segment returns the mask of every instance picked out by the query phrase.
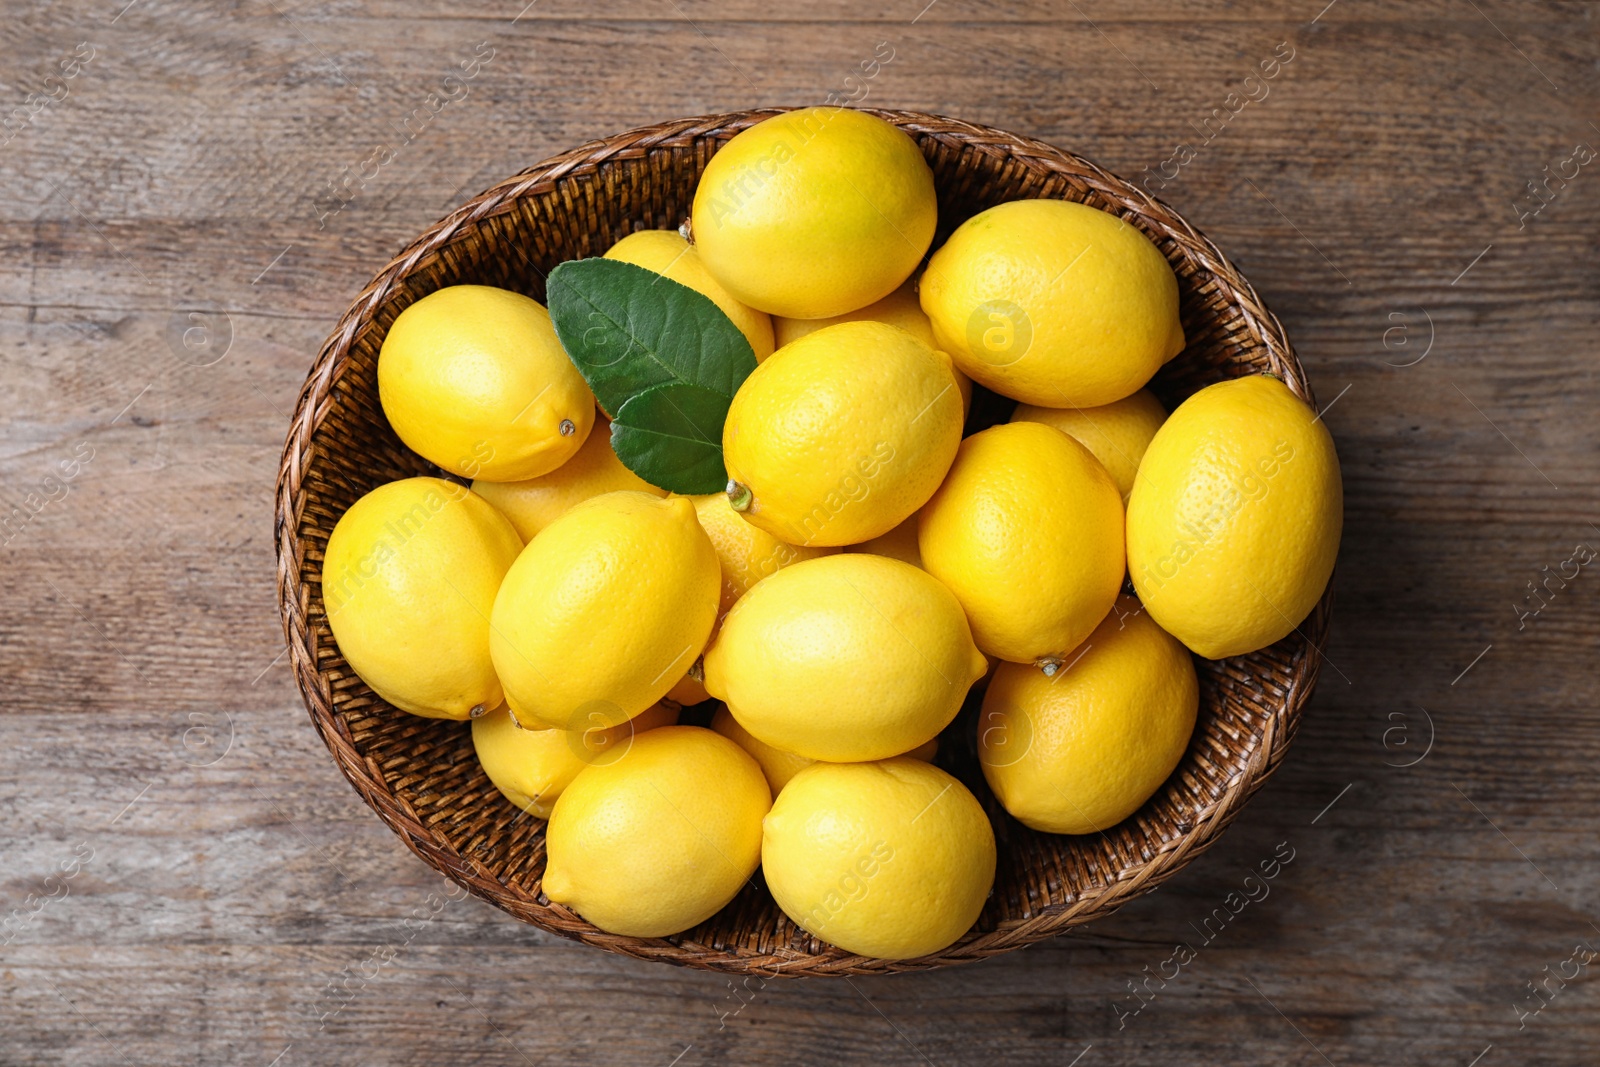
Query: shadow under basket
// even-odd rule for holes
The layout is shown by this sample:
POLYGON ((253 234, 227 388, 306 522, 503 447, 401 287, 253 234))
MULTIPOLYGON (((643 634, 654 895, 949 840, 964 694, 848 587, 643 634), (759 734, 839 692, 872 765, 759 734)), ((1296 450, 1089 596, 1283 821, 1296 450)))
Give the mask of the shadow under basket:
MULTIPOLYGON (((1178 768, 1139 812, 1105 833, 1073 837, 1035 833, 1004 814, 985 784, 975 757, 975 698, 942 736, 939 763, 970 786, 992 816, 999 849, 994 889, 975 927, 947 949, 919 959, 891 961, 851 955, 814 939, 780 912, 757 874, 732 902, 704 924, 671 938, 645 939, 607 934, 543 896, 545 824, 504 800, 477 764, 467 723, 413 717, 384 703, 349 669, 327 627, 320 582, 324 550, 335 521, 362 495, 386 481, 441 472, 400 443, 381 412, 375 375, 380 345, 397 314, 425 294, 458 283, 487 283, 545 301, 544 278, 561 261, 597 255, 635 229, 675 228, 689 215, 693 192, 708 158, 732 136, 778 111, 760 110, 672 121, 588 143, 500 182, 436 224, 380 270, 349 307, 314 362, 299 397, 281 462, 276 497, 279 596, 292 668, 314 724, 341 770, 373 809, 422 859, 470 892, 528 923, 575 940, 638 958, 762 977, 848 975, 924 969, 975 960, 1024 946, 1104 915, 1160 884, 1212 844, 1284 757, 1317 676, 1331 591, 1291 636, 1259 652, 1214 663, 1198 659, 1201 707, 1193 738, 1178 768)), ((873 111, 912 135, 932 168, 938 193, 940 226, 935 248, 957 224, 984 208, 1015 199, 1052 198, 1083 202, 1120 216, 1147 234, 1177 272, 1187 347, 1150 385, 1169 408, 1205 384, 1253 373, 1273 373, 1309 403, 1313 396, 1279 322, 1220 251, 1173 210, 1087 160, 1026 137, 928 114, 873 111)))

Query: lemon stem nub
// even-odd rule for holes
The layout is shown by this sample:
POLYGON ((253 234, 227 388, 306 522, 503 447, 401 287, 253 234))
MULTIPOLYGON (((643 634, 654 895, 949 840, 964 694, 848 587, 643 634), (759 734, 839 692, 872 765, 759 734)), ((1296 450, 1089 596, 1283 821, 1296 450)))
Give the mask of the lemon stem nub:
POLYGON ((687 217, 679 226, 677 232, 684 240, 692 245, 693 241, 692 220, 687 217))
POLYGON ((735 480, 730 480, 727 485, 726 492, 730 505, 734 511, 742 513, 749 508, 753 500, 753 494, 749 487, 735 480))
POLYGON ((687 671, 687 676, 696 682, 704 684, 703 658, 697 658, 687 671))
POLYGON ((568 437, 575 433, 576 428, 574 422, 569 419, 563 419, 559 425, 558 429, 561 436, 568 437))
POLYGON ((479 718, 486 713, 487 707, 482 704, 477 704, 472 707, 469 712, 469 717, 473 719, 479 718))
POLYGON ((1062 659, 1055 657, 1044 657, 1035 662, 1044 675, 1048 678, 1053 678, 1056 674, 1060 672, 1064 665, 1062 659))

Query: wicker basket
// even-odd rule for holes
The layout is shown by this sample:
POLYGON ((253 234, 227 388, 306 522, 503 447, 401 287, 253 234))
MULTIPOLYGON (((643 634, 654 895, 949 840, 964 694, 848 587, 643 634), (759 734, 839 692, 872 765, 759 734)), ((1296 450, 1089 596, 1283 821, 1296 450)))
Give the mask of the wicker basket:
MULTIPOLYGON (((673 121, 585 144, 497 184, 432 227, 381 270, 350 306, 315 360, 298 400, 281 463, 275 508, 280 602, 293 671, 314 723, 341 770, 375 811, 421 858, 472 893, 523 920, 566 937, 644 959, 763 976, 850 975, 931 968, 1003 953, 1094 919, 1151 890, 1211 844, 1283 758, 1317 674, 1330 603, 1328 593, 1295 634, 1261 652, 1214 663, 1200 660, 1201 708, 1192 742, 1177 771, 1138 813, 1110 831, 1078 838, 1028 831, 999 808, 984 783, 974 755, 975 713, 972 700, 941 740, 940 763, 972 787, 992 815, 1000 850, 995 888, 976 926, 946 951, 916 960, 889 961, 855 956, 813 940, 779 912, 757 874, 730 905, 701 926, 673 938, 643 939, 610 935, 541 895, 545 825, 504 800, 478 767, 466 724, 413 717, 384 704, 352 673, 329 634, 320 589, 322 555, 333 524, 358 497, 384 481, 439 471, 400 444, 379 407, 375 366, 382 338, 400 311, 425 294, 454 283, 488 283, 544 299, 544 275, 561 260, 598 255, 633 229, 675 227, 687 216, 696 182, 709 157, 734 134, 776 112, 764 110, 673 121)), ((958 222, 991 205, 1023 197, 1079 200, 1122 216, 1150 236, 1177 270, 1188 348, 1151 385, 1169 407, 1202 385, 1246 373, 1271 371, 1309 402, 1312 394, 1279 323, 1227 258, 1174 211, 1087 160, 1029 138, 928 114, 876 111, 917 139, 936 177, 940 216, 939 244, 958 222)))

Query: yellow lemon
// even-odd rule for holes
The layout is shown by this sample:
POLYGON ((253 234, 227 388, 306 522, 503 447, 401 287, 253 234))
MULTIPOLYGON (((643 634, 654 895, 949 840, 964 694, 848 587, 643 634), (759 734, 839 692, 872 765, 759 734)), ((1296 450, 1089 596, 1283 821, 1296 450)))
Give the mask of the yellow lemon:
POLYGON ((500 583, 522 548, 513 526, 491 505, 462 486, 441 479, 417 477, 381 485, 356 501, 337 522, 324 552, 322 590, 330 628, 349 667, 385 701, 412 714, 435 718, 464 719, 500 705, 503 693, 490 659, 489 611, 500 583))
MULTIPOLYGON (((825 327, 848 321, 878 321, 907 330, 950 363, 950 356, 940 350, 927 315, 922 311, 914 282, 909 281, 883 299, 857 310, 823 319, 796 319, 779 317, 772 319, 777 346, 782 346, 825 327)), ((950 368, 961 394, 964 414, 970 410, 972 384, 970 379, 951 363, 950 368)))
POLYGON ((746 520, 734 511, 725 493, 691 497, 700 523, 716 551, 722 575, 719 617, 724 614, 757 582, 785 566, 831 553, 836 549, 792 545, 780 540, 746 520))
POLYGON ((956 715, 970 686, 987 669, 956 598, 928 573, 898 561, 864 554, 839 554, 793 564, 757 584, 730 611, 704 659, 705 688, 724 702, 743 727, 766 744, 813 759, 845 762, 887 758, 910 750, 938 734, 956 715))
MULTIPOLYGON (((796 773, 818 761, 779 749, 757 739, 741 726, 725 705, 718 708, 712 719, 711 728, 736 743, 754 758, 760 766, 772 792, 775 797, 796 773)), ((937 738, 932 738, 903 755, 929 763, 935 758, 938 748, 937 738)))
POLYGON ((537 477, 557 468, 575 454, 590 433, 596 409, 592 393, 559 343, 546 308, 525 295, 487 286, 459 285, 438 290, 409 305, 395 320, 382 343, 378 364, 378 384, 382 409, 400 439, 410 448, 447 471, 468 478, 507 481, 537 477))
POLYGON ((1188 651, 1155 623, 1133 598, 1124 597, 1062 670, 1049 677, 1035 666, 1004 662, 987 687, 978 727, 980 762, 987 781, 1005 809, 1025 825, 1048 833, 1085 834, 1107 829, 1133 814, 1171 774, 1185 751, 1196 720, 1199 699, 1196 672, 1188 651))
POLYGON ((692 210, 693 240, 708 271, 738 299, 762 311, 794 318, 821 318, 845 313, 884 298, 911 275, 933 239, 937 210, 932 174, 914 140, 880 118, 847 108, 815 107, 796 110, 763 121, 736 135, 711 158, 696 189, 692 210))
POLYGON ((1146 390, 1140 390, 1121 400, 1100 407, 1059 409, 1019 404, 1010 421, 1032 421, 1055 427, 1084 445, 1107 470, 1125 501, 1131 491, 1140 462, 1150 442, 1166 417, 1165 410, 1154 396, 1146 390))
POLYGON ((708 639, 717 611, 719 575, 716 555, 686 498, 660 499, 645 493, 624 491, 600 495, 575 506, 533 538, 508 571, 493 604, 490 650, 508 702, 519 722, 528 727, 589 728, 596 715, 609 724, 620 724, 661 699, 686 672, 708 639))
POLYGON ((1162 254, 1141 231, 1114 215, 1084 205, 1056 200, 1023 200, 1001 204, 967 220, 932 257, 920 283, 920 298, 940 344, 965 374, 994 391, 1026 403, 1054 407, 1095 407, 1123 398, 1143 386, 1161 365, 1184 347, 1175 274, 1162 254))
POLYGON ((913 515, 886 533, 858 544, 846 547, 845 552, 879 555, 921 567, 921 559, 918 544, 918 514, 913 515))
POLYGON ((674 230, 642 230, 626 236, 615 244, 604 254, 605 258, 631 263, 662 275, 704 295, 722 310, 747 339, 758 363, 774 351, 774 325, 770 316, 738 300, 711 275, 702 261, 698 250, 674 230))
POLYGON ((919 545, 924 568, 950 588, 965 609, 980 650, 1012 662, 1051 661, 1067 656, 1096 626, 1113 605, 1124 578, 1123 507, 1114 482, 1088 450, 1061 431, 1037 423, 1021 422, 992 427, 965 440, 947 479, 920 514, 919 545))
POLYGON ((643 480, 621 463, 610 445, 609 423, 602 418, 573 457, 551 472, 536 478, 512 482, 495 482, 479 479, 472 483, 472 489, 500 509, 511 521, 526 542, 577 503, 608 492, 632 490, 665 496, 666 492, 643 480))
POLYGON ((600 725, 580 730, 522 729, 504 706, 472 721, 472 739, 477 757, 488 778, 509 801, 539 818, 548 818, 556 799, 584 767, 594 763, 611 763, 627 753, 637 733, 677 723, 677 709, 658 703, 621 725, 600 725))
POLYGON ((1192 396, 1171 415, 1149 445, 1129 500, 1127 524, 1128 565, 1135 588, 1154 620, 1198 654, 1213 660, 1253 651, 1285 638, 1312 610, 1327 585, 1337 556, 1342 524, 1342 484, 1332 437, 1312 410, 1275 377, 1256 375, 1213 384, 1192 396))
POLYGON ((702 679, 697 676, 692 667, 669 691, 665 699, 685 707, 699 704, 711 699, 704 688, 702 679))
POLYGON ((726 706, 720 706, 714 715, 711 724, 713 730, 733 741, 757 761, 773 795, 777 796, 790 779, 798 772, 816 761, 767 744, 748 732, 733 716, 726 706))
POLYGON ((763 824, 762 861, 766 883, 783 912, 808 932, 847 951, 866 956, 903 960, 937 952, 959 939, 977 921, 995 879, 996 847, 992 828, 979 802, 959 780, 925 762, 905 757, 867 763, 814 765, 797 773, 780 794, 763 824))
POLYGON ((746 379, 732 401, 722 435, 731 501, 748 521, 790 545, 835 546, 854 544, 888 532, 918 509, 939 485, 959 445, 962 426, 961 403, 952 377, 939 356, 906 331, 878 322, 852 322, 817 331, 779 350, 746 379))
POLYGON ((567 906, 605 932, 634 937, 661 937, 684 931, 710 918, 733 898, 758 867, 761 857, 761 825, 772 798, 757 762, 733 742, 707 729, 672 725, 637 735, 626 754, 614 762, 586 766, 557 799, 546 830, 547 863, 541 886, 550 900, 567 906))

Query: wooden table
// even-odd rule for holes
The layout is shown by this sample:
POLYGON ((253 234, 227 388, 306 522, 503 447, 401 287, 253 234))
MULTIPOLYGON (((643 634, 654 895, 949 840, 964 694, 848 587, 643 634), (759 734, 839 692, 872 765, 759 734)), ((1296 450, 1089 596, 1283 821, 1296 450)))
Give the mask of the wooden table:
POLYGON ((1600 1002, 1586 959, 1600 947, 1600 728, 1595 721, 1596 521, 1600 198, 1600 46, 1592 7, 1465 0, 1423 4, 1159 2, 796 4, 695 0, 530 3, 75 1, 6 12, 0 82, 0 355, 4 370, 0 796, 0 1063, 11 1064, 920 1064, 1593 1064, 1600 1002), (1348 503, 1335 626, 1321 688, 1287 764, 1221 843, 1156 894, 1081 932, 977 966, 891 978, 731 988, 728 978, 643 964, 548 937, 450 889, 386 830, 341 779, 308 723, 285 664, 273 593, 272 484, 289 411, 312 354, 352 294, 409 237, 493 180, 585 139, 672 116, 823 99, 831 91, 875 105, 942 112, 1042 137, 1155 187, 1243 266, 1290 329, 1341 450, 1348 503), (1206 943, 1197 928, 1252 869, 1279 849, 1293 854, 1270 890, 1206 943), (1200 947, 1187 966, 1169 962, 1180 940, 1200 947), (476 57, 472 79, 443 81, 476 57))

